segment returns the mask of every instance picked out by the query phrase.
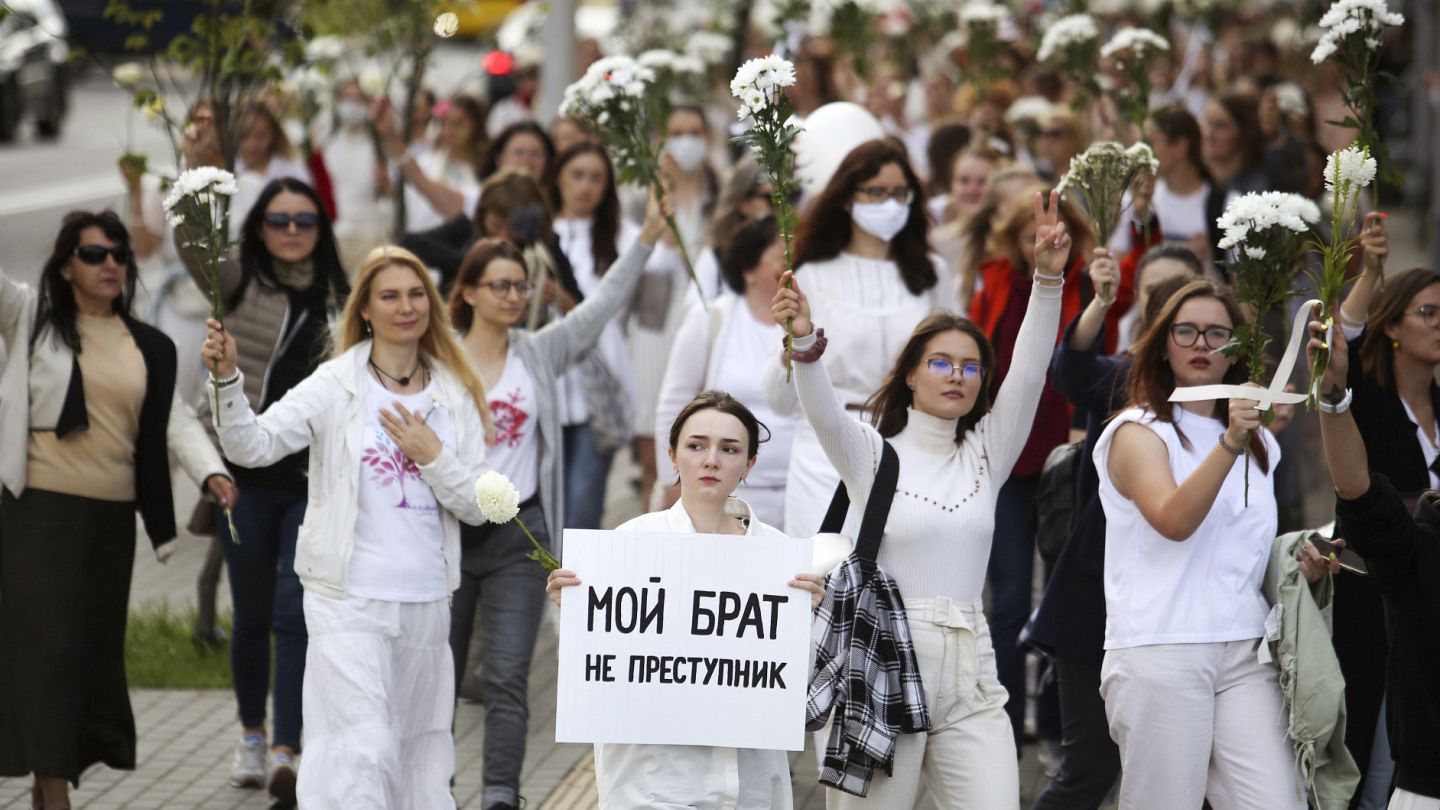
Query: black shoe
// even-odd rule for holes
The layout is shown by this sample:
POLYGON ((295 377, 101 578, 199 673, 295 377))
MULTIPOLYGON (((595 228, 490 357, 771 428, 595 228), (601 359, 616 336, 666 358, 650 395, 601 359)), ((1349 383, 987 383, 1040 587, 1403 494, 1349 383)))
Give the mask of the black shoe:
POLYGON ((268 788, 270 810, 294 810, 296 806, 296 788, 297 778, 293 767, 281 764, 274 766, 271 772, 268 788))

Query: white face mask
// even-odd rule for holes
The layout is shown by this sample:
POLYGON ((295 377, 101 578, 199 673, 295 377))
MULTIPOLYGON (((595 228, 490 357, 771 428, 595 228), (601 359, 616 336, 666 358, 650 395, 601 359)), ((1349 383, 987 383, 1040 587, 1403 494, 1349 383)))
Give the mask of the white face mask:
POLYGON ((664 146, 665 151, 673 157, 681 170, 687 174, 695 171, 701 166, 707 154, 708 148, 704 139, 696 136, 677 136, 667 140, 664 146))
POLYGON ((347 127, 355 127, 365 123, 368 116, 368 109, 364 102, 352 100, 343 100, 336 105, 336 115, 341 125, 347 127))
POLYGON ((851 216, 853 223, 866 232, 889 243, 904 227, 910 214, 909 206, 893 199, 878 203, 869 203, 857 202, 852 204, 851 216))

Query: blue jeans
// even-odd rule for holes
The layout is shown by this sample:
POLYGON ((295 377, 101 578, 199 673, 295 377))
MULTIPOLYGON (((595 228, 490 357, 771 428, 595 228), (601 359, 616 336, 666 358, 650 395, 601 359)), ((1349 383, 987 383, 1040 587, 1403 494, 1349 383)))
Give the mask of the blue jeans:
MULTIPOLYGON (((546 571, 527 556, 533 548, 515 522, 498 525, 462 526, 461 585, 454 595, 451 610, 450 642, 454 663, 457 694, 464 677, 477 608, 480 614, 482 647, 477 670, 485 713, 483 749, 483 778, 482 809, 498 804, 518 804, 518 792, 528 730, 528 677, 545 605, 546 571)), ((550 547, 542 510, 533 504, 521 510, 518 516, 541 544, 550 547)))
POLYGON ((1005 709, 1012 722, 1018 752, 1023 734, 1026 700, 1025 651, 1018 646, 1018 637, 1031 612, 1032 583, 1035 548, 1032 514, 1039 476, 1016 476, 1012 475, 998 492, 994 524, 994 535, 988 568, 991 591, 991 609, 990 624, 999 680, 1010 694, 1005 709))
POLYGON ((302 690, 308 637, 304 620, 302 587, 293 567, 298 530, 305 513, 307 490, 242 485, 232 514, 240 542, 233 542, 223 510, 215 506, 215 523, 224 553, 234 611, 231 651, 233 683, 241 723, 247 728, 264 725, 271 670, 271 632, 275 638, 273 745, 300 750, 302 719, 302 690))
POLYGON ((563 523, 566 528, 587 529, 599 529, 603 512, 607 480, 614 453, 602 453, 597 447, 588 424, 582 423, 563 427, 564 455, 565 513, 563 523))

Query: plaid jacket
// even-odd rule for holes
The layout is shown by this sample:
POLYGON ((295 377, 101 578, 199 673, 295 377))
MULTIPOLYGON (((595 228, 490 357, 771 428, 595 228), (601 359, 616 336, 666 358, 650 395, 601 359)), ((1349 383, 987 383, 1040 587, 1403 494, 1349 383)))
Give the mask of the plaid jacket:
POLYGON ((807 694, 807 730, 822 729, 833 709, 834 715, 819 781, 850 794, 865 797, 875 768, 882 767, 887 775, 893 775, 894 755, 898 734, 929 731, 930 721, 903 602, 894 581, 873 563, 853 554, 828 576, 826 594, 816 616, 817 659, 807 694))

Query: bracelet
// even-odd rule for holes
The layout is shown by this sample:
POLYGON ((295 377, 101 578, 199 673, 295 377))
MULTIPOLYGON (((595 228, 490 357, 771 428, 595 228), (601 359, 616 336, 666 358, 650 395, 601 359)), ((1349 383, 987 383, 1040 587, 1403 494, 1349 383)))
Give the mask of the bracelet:
POLYGON ((1064 274, 1049 275, 1040 273, 1037 271, 1032 274, 1032 279, 1040 281, 1053 282, 1046 286, 1062 286, 1065 278, 1064 274))
POLYGON ((1322 396, 1318 402, 1318 408, 1323 413, 1333 415, 1338 415, 1346 413, 1352 405, 1353 392, 1350 388, 1346 388, 1343 398, 1333 404, 1329 402, 1322 396))
POLYGON ((823 354, 828 343, 823 328, 817 328, 814 333, 816 339, 814 344, 811 348, 804 350, 796 350, 791 347, 788 338, 782 338, 782 344, 789 353, 792 361, 804 363, 811 363, 819 360, 823 354))
POLYGON ((1240 457, 1244 452, 1244 448, 1233 448, 1226 442, 1224 433, 1222 432, 1218 438, 1218 444, 1221 449, 1235 457, 1240 457))
POLYGON ((227 387, 236 383, 241 379, 241 373, 238 368, 233 375, 225 379, 216 379, 211 373, 210 377, 212 384, 221 388, 227 387))

